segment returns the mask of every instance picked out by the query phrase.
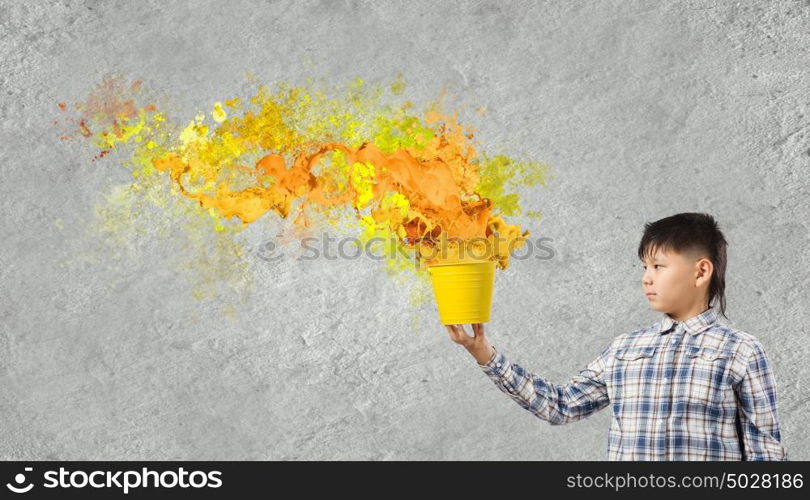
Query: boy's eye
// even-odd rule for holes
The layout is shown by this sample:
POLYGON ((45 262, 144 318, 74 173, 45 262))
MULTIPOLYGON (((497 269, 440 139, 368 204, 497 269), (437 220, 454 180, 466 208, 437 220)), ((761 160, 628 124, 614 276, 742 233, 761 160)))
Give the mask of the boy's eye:
MULTIPOLYGON (((656 268, 660 266, 663 267, 661 266, 663 265, 657 264, 652 267, 656 268)), ((646 265, 642 265, 642 267, 645 271, 647 268, 647 266, 646 265)))

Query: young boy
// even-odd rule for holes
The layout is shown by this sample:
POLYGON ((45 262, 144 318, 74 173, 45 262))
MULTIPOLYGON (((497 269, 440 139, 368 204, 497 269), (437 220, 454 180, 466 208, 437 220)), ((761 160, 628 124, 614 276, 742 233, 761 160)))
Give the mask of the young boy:
POLYGON ((696 213, 680 213, 646 225, 637 253, 643 264, 642 286, 651 308, 664 314, 655 324, 615 337, 599 356, 565 384, 555 384, 507 359, 487 341, 482 323, 472 325, 474 336, 470 338, 461 325, 447 325, 452 340, 466 347, 492 382, 522 407, 553 426, 577 421, 611 404, 612 414, 607 453, 610 460, 789 460, 781 439, 777 409, 775 378, 762 344, 754 336, 719 322, 713 305, 719 303, 721 312, 725 317, 726 240, 711 215, 696 213))

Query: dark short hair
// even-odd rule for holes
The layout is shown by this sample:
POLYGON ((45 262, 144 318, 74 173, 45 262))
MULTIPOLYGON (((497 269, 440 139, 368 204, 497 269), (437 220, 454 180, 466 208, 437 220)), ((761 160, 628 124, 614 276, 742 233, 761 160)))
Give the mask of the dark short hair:
POLYGON ((683 254, 705 254, 712 263, 714 268, 709 287, 709 306, 719 305, 721 314, 726 318, 725 279, 727 260, 727 243, 714 218, 710 214, 689 212, 676 214, 650 223, 645 224, 642 238, 638 247, 638 257, 643 261, 645 256, 652 255, 657 249, 665 252, 672 251, 683 254))

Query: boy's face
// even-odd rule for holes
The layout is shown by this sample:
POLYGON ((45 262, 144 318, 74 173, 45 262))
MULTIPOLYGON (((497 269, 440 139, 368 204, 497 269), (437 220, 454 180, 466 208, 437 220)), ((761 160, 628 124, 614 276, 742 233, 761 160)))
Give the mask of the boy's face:
POLYGON ((688 311, 708 300, 708 287, 712 269, 709 259, 686 255, 672 251, 668 252, 656 250, 654 254, 645 258, 643 262, 644 273, 642 279, 642 284, 645 295, 652 309, 658 311, 672 314, 688 311))

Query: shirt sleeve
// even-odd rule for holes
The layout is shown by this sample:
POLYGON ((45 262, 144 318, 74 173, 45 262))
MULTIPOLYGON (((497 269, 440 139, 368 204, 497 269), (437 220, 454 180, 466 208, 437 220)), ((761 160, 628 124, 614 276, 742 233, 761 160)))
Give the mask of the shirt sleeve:
POLYGON ((738 400, 738 416, 742 434, 741 439, 744 450, 744 460, 755 461, 775 460, 788 461, 787 453, 781 442, 781 435, 777 411, 776 384, 772 369, 763 347, 759 341, 753 341, 753 348, 746 365, 746 370, 741 380, 735 387, 738 400))
POLYGON ((597 358, 583 368, 579 373, 564 384, 555 384, 536 374, 529 372, 519 365, 510 361, 497 349, 486 364, 478 364, 486 375, 490 378, 499 389, 511 397, 516 403, 536 416, 552 425, 559 425, 579 420, 609 405, 609 399, 604 374, 607 359, 611 350, 609 345, 597 358))

